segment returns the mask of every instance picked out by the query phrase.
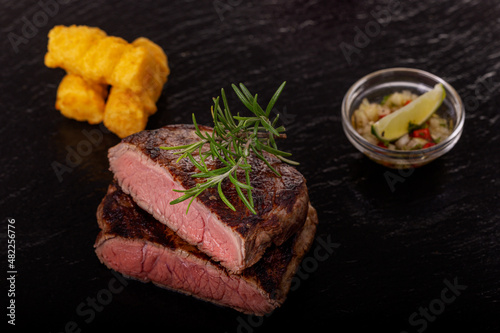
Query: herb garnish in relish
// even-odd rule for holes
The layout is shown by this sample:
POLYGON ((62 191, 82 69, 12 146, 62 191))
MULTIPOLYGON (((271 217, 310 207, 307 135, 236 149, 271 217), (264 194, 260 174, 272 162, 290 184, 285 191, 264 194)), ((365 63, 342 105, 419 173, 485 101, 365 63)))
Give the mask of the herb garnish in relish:
MULTIPOLYGON (((452 123, 434 113, 425 121, 420 124, 416 124, 410 121, 402 134, 391 140, 385 138, 387 133, 383 131, 378 133, 374 131, 374 124, 387 116, 404 107, 409 108, 409 104, 420 97, 406 90, 401 92, 397 92, 384 96, 380 103, 371 103, 366 99, 364 99, 358 109, 354 111, 351 120, 355 130, 369 142, 384 148, 395 150, 415 150, 429 148, 445 139, 451 134, 452 123)), ((442 87, 435 86, 434 90, 438 93, 442 87)), ((440 99, 444 97, 438 95, 436 102, 440 104, 440 99)))

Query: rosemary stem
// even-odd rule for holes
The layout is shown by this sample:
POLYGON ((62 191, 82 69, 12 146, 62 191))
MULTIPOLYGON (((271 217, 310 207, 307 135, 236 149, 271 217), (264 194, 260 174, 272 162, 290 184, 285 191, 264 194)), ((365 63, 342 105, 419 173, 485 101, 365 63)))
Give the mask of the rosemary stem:
POLYGON ((251 167, 248 163, 248 158, 252 150, 255 157, 263 161, 273 172, 276 176, 281 177, 280 173, 271 165, 264 155, 264 151, 268 154, 275 156, 284 162, 295 165, 299 164, 284 157, 292 155, 278 149, 275 140, 287 138, 284 126, 277 126, 278 114, 272 122, 269 117, 270 113, 283 89, 285 82, 283 82, 273 96, 265 110, 257 102, 258 95, 252 95, 244 85, 240 83, 239 87, 233 84, 233 89, 245 107, 254 114, 248 117, 237 115, 233 116, 230 112, 224 90, 221 88, 222 104, 218 103, 221 97, 213 98, 214 106, 210 109, 214 123, 212 133, 202 132, 197 124, 193 113, 193 120, 196 135, 201 139, 191 144, 173 147, 159 147, 166 150, 179 150, 173 154, 180 154, 179 160, 187 157, 200 172, 191 176, 199 178, 206 178, 206 182, 197 182, 196 186, 185 190, 173 190, 177 192, 184 192, 182 196, 170 202, 170 204, 175 204, 191 198, 186 213, 193 201, 206 189, 216 187, 220 198, 233 212, 236 208, 229 202, 222 190, 222 182, 228 178, 241 200, 252 214, 257 214, 254 208, 250 178, 251 167), (209 168, 205 162, 208 158, 221 162, 224 166, 214 170, 209 168), (244 173, 244 181, 239 181, 237 175, 239 170, 244 173), (194 158, 193 153, 198 152, 199 162, 194 158), (208 143, 209 149, 202 150, 208 143), (246 195, 242 191, 246 189, 246 195))

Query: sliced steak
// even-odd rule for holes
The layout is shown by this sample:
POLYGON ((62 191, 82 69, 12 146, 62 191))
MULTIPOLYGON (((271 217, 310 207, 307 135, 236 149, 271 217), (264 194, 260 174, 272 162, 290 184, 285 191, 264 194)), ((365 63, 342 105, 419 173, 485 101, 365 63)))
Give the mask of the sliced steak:
POLYGON ((309 205, 307 221, 297 233, 280 246, 272 246, 268 248, 261 260, 240 274, 231 274, 218 263, 213 261, 205 254, 184 241, 165 225, 158 222, 149 214, 137 206, 133 200, 116 185, 110 185, 108 192, 102 201, 97 212, 97 219, 101 230, 95 242, 96 253, 102 263, 108 267, 125 275, 146 282, 151 281, 157 285, 184 293, 247 313, 262 315, 270 312, 283 303, 289 290, 292 278, 300 262, 312 243, 316 229, 317 219, 316 211, 309 205))
MULTIPOLYGON (((248 160, 252 168, 251 183, 256 215, 249 211, 239 197, 233 185, 227 180, 223 181, 222 188, 227 198, 235 206, 236 212, 229 209, 220 198, 215 188, 207 190, 197 197, 186 214, 188 200, 175 205, 169 205, 171 201, 182 195, 172 189, 182 190, 190 188, 206 179, 191 177, 197 170, 187 157, 176 163, 179 156, 172 151, 162 150, 159 146, 172 146, 185 145, 200 140, 195 134, 193 125, 172 125, 155 130, 139 132, 124 139, 120 143, 109 150, 110 168, 123 191, 131 196, 138 205, 177 233, 181 238, 194 245, 232 272, 239 272, 257 262, 267 248, 272 244, 280 245, 296 232, 304 224, 308 209, 309 201, 305 178, 294 168, 282 162, 273 156, 266 154, 271 164, 283 177, 278 177, 267 167, 263 161, 251 155, 248 160)), ((208 167, 213 169, 221 166, 219 161, 207 161, 208 167)), ((201 131, 211 132, 212 128, 200 126, 201 131)), ((244 175, 240 174, 239 179, 244 182, 244 175)))

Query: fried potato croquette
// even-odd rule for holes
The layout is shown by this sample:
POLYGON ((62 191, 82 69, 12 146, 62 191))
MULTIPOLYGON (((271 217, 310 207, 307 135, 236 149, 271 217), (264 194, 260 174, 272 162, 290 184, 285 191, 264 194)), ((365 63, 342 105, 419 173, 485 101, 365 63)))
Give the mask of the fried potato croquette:
POLYGON ((121 138, 126 137, 134 133, 144 130, 146 126, 148 118, 148 113, 145 111, 144 106, 139 96, 130 90, 117 87, 112 87, 106 105, 104 115, 104 125, 111 131, 121 138))
POLYGON ((57 26, 50 30, 49 35, 48 51, 45 57, 45 65, 50 68, 55 68, 59 67, 63 68, 68 72, 77 74, 83 77, 83 55, 98 41, 106 37, 106 33, 100 29, 84 26, 73 26, 69 27, 57 26))
POLYGON ((163 87, 169 71, 164 70, 166 63, 162 64, 158 63, 156 59, 148 47, 144 45, 139 45, 123 53, 110 78, 109 83, 113 86, 123 88, 127 88, 135 92, 147 91, 153 100, 158 93, 159 87, 163 87))
POLYGON ((105 32, 97 28, 73 25, 68 27, 56 26, 49 33, 48 51, 45 57, 45 66, 53 68, 59 67, 65 69, 68 73, 59 86, 56 107, 65 116, 94 124, 104 120, 105 126, 121 138, 145 129, 148 117, 157 111, 156 103, 160 96, 169 74, 168 59, 162 48, 147 38, 141 37, 130 43, 119 37, 108 36, 105 32), (98 97, 108 85, 112 86, 108 99, 104 106, 105 94, 102 99, 103 103, 98 102, 98 97), (86 106, 83 102, 85 98, 89 99, 86 106))
POLYGON ((61 112, 65 116, 80 121, 87 121, 91 124, 97 124, 103 121, 105 106, 105 101, 107 94, 107 86, 89 82, 77 75, 71 74, 67 74, 62 80, 58 88, 55 108, 61 112))
POLYGON ((97 41, 86 51, 81 59, 78 60, 82 62, 80 66, 81 70, 78 74, 92 81, 104 84, 111 84, 110 79, 117 64, 123 56, 126 53, 135 48, 122 38, 108 36, 97 41))
POLYGON ((45 57, 45 65, 52 68, 60 67, 69 72, 99 83, 129 89, 137 93, 144 90, 150 91, 152 99, 157 93, 159 85, 163 86, 169 73, 166 57, 161 49, 145 38, 139 40, 135 44, 129 44, 121 38, 108 36, 100 29, 74 25, 69 27, 57 26, 49 32, 48 52, 45 57), (66 56, 65 52, 70 53, 71 57, 66 56), (72 43, 71 36, 76 36, 72 43))

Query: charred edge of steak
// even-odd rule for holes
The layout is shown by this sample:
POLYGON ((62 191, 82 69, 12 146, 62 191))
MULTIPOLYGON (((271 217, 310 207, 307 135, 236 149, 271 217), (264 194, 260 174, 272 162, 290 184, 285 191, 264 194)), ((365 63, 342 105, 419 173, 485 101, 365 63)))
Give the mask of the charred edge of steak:
MULTIPOLYGON (((121 190, 117 184, 113 183, 109 186, 108 191, 97 210, 97 219, 101 230, 93 247, 97 248, 108 239, 119 237, 132 240, 137 239, 173 250, 180 249, 186 251, 200 259, 208 261, 226 274, 231 275, 218 263, 213 261, 205 254, 183 240, 165 225, 157 221, 149 214, 136 205, 132 198, 121 190)), ((305 223, 298 233, 291 237, 281 246, 271 246, 257 263, 243 271, 240 276, 252 281, 269 294, 270 298, 281 304, 284 300, 289 290, 292 278, 296 271, 301 260, 312 244, 318 221, 315 209, 309 205, 308 215, 305 223)))
POLYGON ((98 208, 97 214, 99 226, 107 238, 116 236, 131 239, 141 239, 173 250, 179 248, 183 249, 204 260, 211 260, 208 256, 199 250, 194 246, 186 242, 176 235, 170 228, 154 219, 154 217, 139 207, 137 205, 130 196, 123 192, 117 183, 113 183, 108 188, 107 193, 98 208))
POLYGON ((268 249, 259 261, 252 266, 243 271, 242 275, 249 277, 258 276, 262 288, 272 296, 270 297, 281 302, 286 298, 292 279, 296 272, 301 261, 312 245, 318 222, 317 212, 313 206, 309 204, 307 219, 303 226, 294 236, 289 238, 286 242, 279 246, 273 246, 268 249), (281 262, 287 262, 289 265, 275 265, 281 262), (280 284, 280 288, 275 287, 280 284))
MULTIPOLYGON (((228 225, 244 236, 250 230, 254 224, 266 221, 268 225, 273 219, 268 217, 277 207, 286 214, 301 214, 296 220, 303 222, 307 213, 307 204, 298 201, 301 195, 307 195, 307 190, 305 178, 294 167, 282 162, 273 155, 263 152, 264 156, 270 163, 283 177, 278 177, 270 170, 264 162, 252 154, 248 161, 252 168, 251 177, 252 194, 257 215, 252 214, 246 207, 239 197, 233 185, 228 179, 221 184, 224 194, 237 210, 234 211, 228 208, 222 200, 212 200, 219 197, 216 187, 204 191, 198 198, 208 209, 228 225)), ((123 143, 127 143, 137 147, 144 154, 156 163, 165 168, 172 174, 173 179, 186 188, 194 187, 197 182, 205 182, 204 178, 194 178, 190 176, 198 171, 187 158, 176 164, 179 155, 174 155, 174 152, 160 149, 161 146, 173 146, 189 144, 198 141, 199 137, 194 133, 194 125, 180 125, 170 125, 154 130, 138 132, 122 140, 123 143)), ((224 166, 220 163, 207 161, 209 169, 224 166)), ((200 131, 212 133, 213 128, 200 125, 200 131)), ((244 183, 244 174, 240 173, 237 178, 244 183)), ((301 226, 300 222, 292 233, 301 226)), ((192 156, 197 157, 197 151, 192 156)))

